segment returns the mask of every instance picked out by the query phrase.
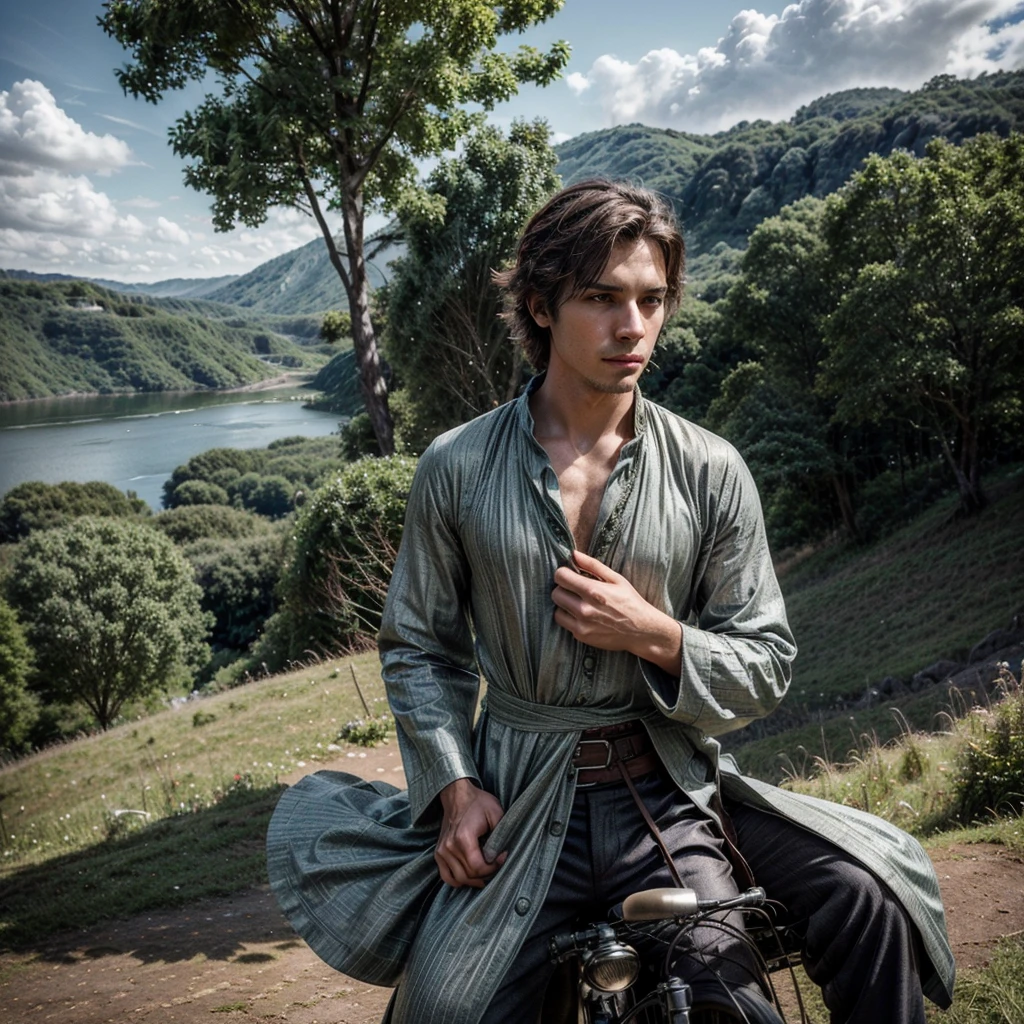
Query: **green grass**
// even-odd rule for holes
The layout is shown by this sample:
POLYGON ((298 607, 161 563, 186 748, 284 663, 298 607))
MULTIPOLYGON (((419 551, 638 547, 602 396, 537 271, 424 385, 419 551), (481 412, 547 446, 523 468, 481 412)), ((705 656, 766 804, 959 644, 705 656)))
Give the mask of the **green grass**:
POLYGON ((804 558, 780 573, 788 614, 799 649, 791 689, 777 716, 792 719, 793 727, 766 738, 754 739, 758 727, 725 739, 746 772, 773 781, 805 771, 816 756, 839 761, 875 742, 891 741, 907 726, 931 732, 962 698, 936 686, 869 709, 837 711, 837 704, 856 698, 889 675, 904 680, 941 658, 964 661, 971 647, 996 628, 1005 627, 1024 607, 1024 543, 1024 467, 1018 466, 988 482, 992 503, 981 515, 968 519, 954 519, 955 498, 941 501, 915 521, 881 542, 864 548, 835 544, 804 558))
POLYGON ((316 770, 317 762, 339 756, 338 736, 348 722, 365 714, 349 668, 350 663, 373 713, 384 708, 376 654, 365 654, 257 682, 25 758, 0 770, 0 945, 18 944, 58 930, 233 891, 265 881, 263 842, 267 821, 280 789, 279 776, 297 769, 316 770))
POLYGON ((994 502, 976 518, 952 519, 956 498, 945 499, 898 533, 868 548, 833 549, 807 559, 781 579, 790 621, 800 649, 789 699, 822 708, 838 697, 858 694, 887 676, 908 677, 941 657, 965 657, 970 648, 992 630, 1006 625, 1014 613, 1024 608, 1024 543, 1024 470, 990 484, 994 502))

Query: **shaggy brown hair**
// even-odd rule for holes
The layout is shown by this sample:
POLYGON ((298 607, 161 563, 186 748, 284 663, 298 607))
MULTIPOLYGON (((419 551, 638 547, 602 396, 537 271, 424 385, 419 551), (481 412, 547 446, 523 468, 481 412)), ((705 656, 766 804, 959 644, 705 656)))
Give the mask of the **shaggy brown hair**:
POLYGON ((616 246, 649 240, 660 248, 664 258, 668 290, 665 296, 666 319, 678 308, 682 295, 685 259, 684 243, 670 206, 652 191, 626 183, 592 178, 567 187, 551 198, 530 220, 523 232, 510 269, 494 273, 494 280, 505 292, 505 319, 513 339, 522 344, 527 359, 539 372, 549 365, 550 331, 536 323, 530 311, 530 302, 540 306, 556 321, 560 305, 598 280, 616 246))

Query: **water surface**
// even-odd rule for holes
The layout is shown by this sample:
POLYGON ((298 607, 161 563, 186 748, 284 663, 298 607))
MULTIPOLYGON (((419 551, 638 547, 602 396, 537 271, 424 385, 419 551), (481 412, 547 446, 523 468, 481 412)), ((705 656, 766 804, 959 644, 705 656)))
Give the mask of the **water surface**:
POLYGON ((294 388, 259 392, 225 393, 165 393, 52 399, 0 406, 0 496, 21 481, 36 480, 47 482, 103 480, 124 491, 133 490, 155 510, 161 507, 163 484, 175 468, 193 456, 214 447, 259 448, 286 436, 320 437, 339 430, 339 415, 303 408, 309 392, 294 388))

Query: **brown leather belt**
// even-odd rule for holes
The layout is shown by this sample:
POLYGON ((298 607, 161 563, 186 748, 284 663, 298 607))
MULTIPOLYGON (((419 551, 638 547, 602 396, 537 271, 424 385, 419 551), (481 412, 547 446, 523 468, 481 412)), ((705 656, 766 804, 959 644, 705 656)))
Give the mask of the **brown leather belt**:
POLYGON ((626 723, 587 730, 582 733, 573 755, 572 764, 578 770, 576 787, 623 781, 623 768, 630 777, 635 778, 658 770, 661 764, 647 731, 640 722, 635 720, 626 723))

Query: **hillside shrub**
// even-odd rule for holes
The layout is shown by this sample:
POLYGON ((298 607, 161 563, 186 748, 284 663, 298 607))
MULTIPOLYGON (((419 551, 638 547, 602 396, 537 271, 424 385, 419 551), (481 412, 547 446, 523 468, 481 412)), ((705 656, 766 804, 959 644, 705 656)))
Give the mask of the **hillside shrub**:
POLYGON ((977 734, 965 744, 958 759, 955 781, 957 818, 966 823, 1011 811, 1024 815, 1024 691, 1005 663, 1001 667, 1001 685, 1006 696, 991 708, 976 708, 972 713, 977 734))
POLYGON ((153 517, 151 524, 179 545, 186 545, 205 538, 238 539, 267 533, 272 527, 261 517, 251 512, 219 504, 192 504, 181 506, 161 512, 153 517))
POLYGON ((343 469, 338 475, 314 492, 299 512, 294 533, 293 549, 281 582, 282 610, 269 622, 255 653, 271 670, 290 661, 328 654, 362 644, 377 633, 387 587, 401 536, 407 499, 417 461, 400 455, 386 458, 364 458, 343 469))
POLYGON ((83 701, 103 729, 112 725, 125 702, 141 699, 167 686, 187 682, 209 654, 204 639, 211 617, 200 609, 201 590, 194 582, 192 567, 168 538, 146 525, 111 519, 81 518, 59 529, 38 532, 20 544, 8 588, 8 598, 18 613, 38 661, 33 686, 48 701, 83 701))
POLYGON ((0 749, 16 754, 22 752, 27 746, 31 730, 39 715, 39 699, 28 690, 27 684, 33 665, 33 654, 13 608, 0 598, 0 749))
POLYGON ((270 519, 278 519, 288 514, 293 506, 294 487, 289 480, 280 475, 262 476, 256 473, 247 473, 229 486, 227 493, 233 504, 270 519))
POLYGON ((165 505, 171 508, 192 505, 230 505, 231 501, 229 494, 223 487, 209 481, 195 479, 184 481, 165 497, 165 505))
POLYGON ((203 538, 186 547, 185 554, 194 568, 196 581, 202 589, 202 609, 215 617, 209 638, 213 647, 244 651, 257 639, 265 622, 276 609, 275 589, 280 578, 283 558, 281 537, 275 533, 265 533, 258 536, 226 539, 220 538, 203 538))

